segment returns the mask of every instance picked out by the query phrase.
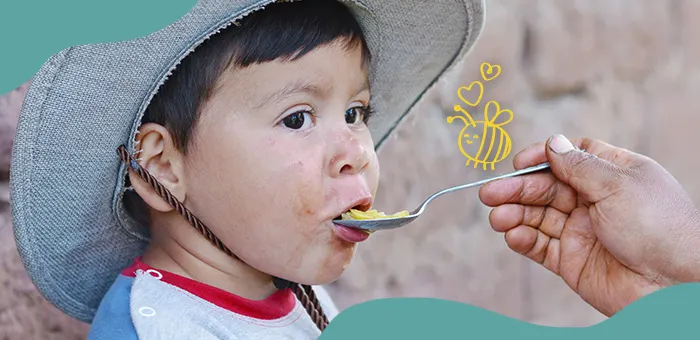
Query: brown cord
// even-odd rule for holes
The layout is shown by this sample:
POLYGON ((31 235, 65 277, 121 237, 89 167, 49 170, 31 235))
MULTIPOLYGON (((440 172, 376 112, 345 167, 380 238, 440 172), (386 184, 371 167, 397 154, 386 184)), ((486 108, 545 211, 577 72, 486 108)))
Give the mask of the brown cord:
MULTIPOLYGON (((211 230, 207 227, 161 184, 131 156, 124 145, 116 149, 122 161, 142 179, 148 183, 150 187, 154 190, 171 206, 179 213, 196 229, 203 235, 214 245, 228 255, 242 261, 241 259, 234 254, 215 236, 211 230)), ((322 331, 327 327, 328 320, 321 306, 313 289, 308 285, 302 285, 295 283, 291 285, 291 289, 297 298, 301 302, 311 319, 317 326, 322 331)))
POLYGON ((328 323, 327 319, 321 308, 320 304, 319 304, 317 299, 315 304, 307 294, 307 289, 313 291, 311 287, 307 285, 301 285, 295 284, 291 289, 300 301, 306 310, 308 314, 320 330, 323 331, 326 327, 328 323))
POLYGON ((207 238, 212 243, 228 255, 237 258, 212 232, 181 203, 164 187, 150 174, 144 169, 138 163, 128 152, 124 146, 120 146, 118 152, 125 163, 141 178, 148 183, 150 187, 156 191, 163 199, 184 217, 185 217, 190 224, 207 238))
MULTIPOLYGON (((318 306, 319 310, 321 307, 321 305, 314 290, 313 290, 311 286, 307 285, 301 285, 305 292, 308 296, 310 301, 314 306, 318 306)), ((321 313, 321 317, 323 322, 327 325, 329 322, 325 313, 321 313)))

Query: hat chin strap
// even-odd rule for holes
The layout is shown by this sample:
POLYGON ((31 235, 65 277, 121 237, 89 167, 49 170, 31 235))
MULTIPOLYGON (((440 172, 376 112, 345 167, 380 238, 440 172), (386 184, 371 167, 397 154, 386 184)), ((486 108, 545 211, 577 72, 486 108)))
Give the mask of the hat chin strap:
MULTIPOLYGON (((179 213, 196 229, 214 245, 228 255, 244 263, 244 261, 234 254, 215 236, 211 230, 207 227, 192 213, 154 177, 137 162, 127 150, 125 146, 123 144, 116 150, 123 162, 142 179, 179 213)), ((323 331, 329 322, 321 307, 314 290, 308 285, 303 285, 281 278, 273 277, 273 283, 278 290, 291 289, 303 305, 311 318, 316 324, 319 329, 323 331)))

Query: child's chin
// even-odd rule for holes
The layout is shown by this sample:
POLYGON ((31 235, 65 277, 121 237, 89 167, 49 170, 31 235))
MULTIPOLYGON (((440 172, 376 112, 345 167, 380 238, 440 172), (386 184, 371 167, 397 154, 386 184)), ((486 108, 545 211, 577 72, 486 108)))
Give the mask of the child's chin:
POLYGON ((339 279, 349 266, 355 254, 355 249, 354 245, 348 245, 346 242, 342 247, 337 244, 320 248, 316 248, 305 256, 308 259, 305 266, 296 268, 287 266, 285 269, 287 275, 283 276, 293 281, 300 283, 311 285, 323 285, 331 283, 339 279))
POLYGON ((330 284, 338 280, 341 276, 341 274, 345 271, 341 270, 337 272, 329 272, 321 273, 321 275, 309 280, 309 277, 300 278, 299 280, 292 280, 302 284, 318 286, 330 284))
POLYGON ((316 285, 324 285, 329 284, 339 279, 351 263, 352 255, 344 261, 338 261, 341 259, 339 257, 333 258, 334 262, 328 262, 319 270, 314 282, 309 284, 316 285))
POLYGON ((321 277, 317 278, 313 283, 310 283, 310 285, 327 285, 332 283, 338 280, 341 276, 344 271, 342 270, 337 274, 325 274, 321 277))

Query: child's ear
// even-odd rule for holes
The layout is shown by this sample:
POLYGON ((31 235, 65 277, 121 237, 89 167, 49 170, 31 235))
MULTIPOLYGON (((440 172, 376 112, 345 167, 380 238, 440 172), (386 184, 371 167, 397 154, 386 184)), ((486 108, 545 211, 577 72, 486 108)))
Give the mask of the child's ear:
MULTIPOLYGON (((176 147, 169 132, 162 125, 151 123, 142 125, 137 136, 137 143, 139 152, 135 155, 140 165, 154 177, 173 195, 181 202, 185 201, 186 193, 182 154, 176 147)), ((163 212, 174 210, 149 184, 131 170, 129 176, 132 186, 139 196, 153 209, 163 212)))

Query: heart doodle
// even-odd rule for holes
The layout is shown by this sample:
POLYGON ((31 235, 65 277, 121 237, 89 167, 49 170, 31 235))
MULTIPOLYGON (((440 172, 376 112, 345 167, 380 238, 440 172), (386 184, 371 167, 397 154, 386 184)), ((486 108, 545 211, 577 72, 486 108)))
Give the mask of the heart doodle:
POLYGON ((482 83, 479 81, 475 81, 470 84, 471 85, 465 86, 463 86, 458 89, 457 93, 460 99, 466 104, 472 106, 477 106, 480 102, 482 98, 484 92, 484 88, 482 83), (470 92, 474 86, 478 87, 478 96, 475 102, 471 102, 464 97, 462 93, 463 90, 467 92, 470 92))
POLYGON ((487 62, 485 62, 481 64, 481 73, 482 77, 485 81, 489 81, 494 79, 498 77, 500 75, 501 71, 501 66, 495 64, 493 65, 487 62), (489 75, 488 77, 486 76, 489 75))

